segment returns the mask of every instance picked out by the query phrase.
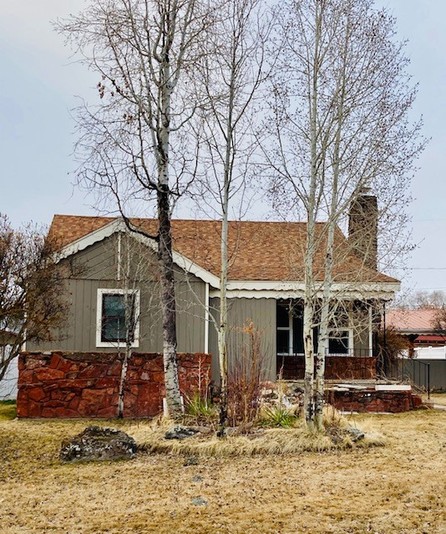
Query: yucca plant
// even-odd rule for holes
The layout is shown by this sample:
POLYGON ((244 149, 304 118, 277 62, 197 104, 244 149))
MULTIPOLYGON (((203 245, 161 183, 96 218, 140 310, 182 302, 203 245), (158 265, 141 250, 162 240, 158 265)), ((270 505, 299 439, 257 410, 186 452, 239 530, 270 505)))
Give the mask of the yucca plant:
POLYGON ((192 397, 188 399, 187 398, 186 407, 187 414, 198 419, 214 419, 217 415, 218 410, 216 406, 205 397, 202 396, 197 392, 192 395, 192 397))
POLYGON ((274 427, 289 428, 294 426, 298 419, 296 415, 289 409, 281 405, 277 405, 262 409, 261 420, 261 424, 265 426, 274 427))

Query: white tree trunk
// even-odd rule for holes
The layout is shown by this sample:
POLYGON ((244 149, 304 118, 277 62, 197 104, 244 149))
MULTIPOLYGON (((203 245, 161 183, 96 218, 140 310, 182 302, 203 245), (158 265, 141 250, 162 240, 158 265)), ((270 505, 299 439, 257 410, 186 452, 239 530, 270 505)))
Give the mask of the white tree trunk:
POLYGON ((79 111, 79 124, 82 135, 77 147, 83 163, 79 172, 79 181, 85 182, 93 188, 105 191, 113 197, 129 230, 158 240, 158 256, 161 287, 160 297, 162 310, 163 350, 167 407, 171 416, 176 417, 182 413, 178 377, 175 299, 170 218, 173 201, 183 193, 195 176, 196 166, 190 154, 196 147, 189 128, 197 109, 203 104, 192 73, 203 57, 203 37, 212 25, 213 6, 207 2, 167 0, 97 0, 77 16, 72 16, 58 25, 59 29, 82 55, 89 67, 101 77, 98 86, 100 104, 95 106, 83 105, 79 111), (126 214, 129 203, 154 200, 155 196, 159 226, 157 235, 150 235, 141 228, 136 228, 126 214), (175 151, 171 150, 172 137, 175 139, 175 151), (175 177, 170 184, 170 172, 175 177))
POLYGON ((321 22, 316 8, 314 57, 312 76, 308 86, 310 101, 309 112, 309 123, 311 162, 309 188, 306 208, 307 212, 307 240, 304 258, 305 268, 304 327, 305 368, 304 385, 304 412, 306 424, 312 426, 314 421, 314 362, 314 352, 313 331, 315 320, 315 294, 316 290, 313 270, 316 245, 316 229, 315 225, 318 208, 317 192, 320 186, 318 182, 320 157, 318 151, 318 101, 319 79, 319 62, 321 31, 321 22))
POLYGON ((220 366, 220 416, 219 420, 220 428, 219 433, 223 437, 228 413, 228 366, 227 343, 228 315, 227 295, 228 267, 228 236, 229 224, 228 219, 230 175, 229 163, 229 159, 231 155, 231 150, 228 143, 226 150, 227 152, 226 163, 228 167, 224 169, 224 189, 222 210, 223 214, 221 228, 221 265, 220 288, 220 310, 218 334, 219 368, 220 366))
POLYGON ((205 142, 209 157, 210 172, 206 172, 205 187, 206 194, 211 190, 213 209, 221 214, 221 236, 220 289, 219 293, 220 305, 218 320, 214 321, 218 338, 218 353, 220 380, 220 406, 219 435, 223 437, 228 415, 228 315, 227 286, 228 282, 228 244, 230 204, 235 194, 246 187, 246 178, 254 147, 257 141, 252 130, 252 104, 263 78, 264 48, 264 36, 269 32, 270 18, 261 0, 234 0, 230 2, 222 2, 217 11, 216 24, 209 38, 209 48, 214 51, 214 55, 205 57, 201 69, 197 74, 202 75, 210 109, 203 112, 203 122, 205 126, 205 142), (209 175, 213 175, 213 182, 211 186, 209 175), (213 208, 217 203, 218 209, 213 208))
MULTIPOLYGON (((160 123, 158 127, 158 152, 157 156, 158 178, 157 205, 158 210, 159 232, 158 253, 160 269, 161 289, 161 299, 163 334, 163 357, 167 414, 175 419, 182 415, 182 407, 179 382, 177 354, 176 319, 175 285, 172 246, 169 168, 171 105, 171 97, 173 85, 171 78, 169 48, 167 44, 163 51, 160 90, 161 94, 160 115, 160 123)), ((170 33, 174 22, 170 20, 171 14, 168 14, 167 31, 165 36, 166 42, 173 37, 170 33)))
POLYGON ((321 303, 318 344, 318 351, 316 356, 315 367, 314 407, 314 426, 319 431, 323 430, 324 383, 325 373, 325 361, 329 346, 329 323, 331 315, 330 310, 332 289, 331 288, 332 281, 333 259, 334 225, 329 223, 327 241, 327 248, 325 258, 325 266, 323 293, 321 303))

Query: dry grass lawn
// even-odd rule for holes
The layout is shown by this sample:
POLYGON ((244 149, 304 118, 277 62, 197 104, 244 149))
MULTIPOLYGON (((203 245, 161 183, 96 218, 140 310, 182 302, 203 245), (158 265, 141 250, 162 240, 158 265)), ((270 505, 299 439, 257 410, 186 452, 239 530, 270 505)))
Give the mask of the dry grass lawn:
MULTIPOLYGON (((136 460, 125 462, 67 465, 59 463, 58 454, 61 440, 84 429, 88 421, 47 421, 13 420, 13 407, 1 406, 0 414, 0 532, 4 534, 21 533, 167 533, 339 533, 446 533, 446 411, 422 411, 396 415, 365 415, 352 417, 356 426, 372 428, 386 436, 385 447, 314 453, 225 458, 199 457, 197 465, 185 465, 185 456, 169 454, 140 455, 136 460), (208 504, 193 504, 198 497, 208 504)), ((120 423, 107 421, 100 424, 120 426, 139 441, 147 434, 147 424, 131 422, 120 423)))
POLYGON ((428 403, 432 403, 444 406, 446 406, 446 393, 433 393, 430 395, 430 399, 428 399, 427 395, 423 395, 423 400, 428 403))

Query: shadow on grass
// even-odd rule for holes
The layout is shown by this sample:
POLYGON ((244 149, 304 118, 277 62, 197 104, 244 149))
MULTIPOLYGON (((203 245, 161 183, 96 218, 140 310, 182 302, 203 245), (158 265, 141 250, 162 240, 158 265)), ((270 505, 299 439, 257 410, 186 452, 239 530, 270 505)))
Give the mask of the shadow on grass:
POLYGON ((4 400, 0 401, 0 421, 11 420, 15 419, 16 417, 16 401, 14 400, 4 400))

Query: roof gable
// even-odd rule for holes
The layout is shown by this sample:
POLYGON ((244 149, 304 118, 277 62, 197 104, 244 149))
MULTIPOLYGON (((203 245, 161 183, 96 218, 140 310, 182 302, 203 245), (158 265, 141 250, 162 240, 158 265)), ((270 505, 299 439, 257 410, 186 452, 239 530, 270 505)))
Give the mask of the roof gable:
MULTIPOLYGON (((260 222, 230 221, 229 226, 228 254, 230 263, 229 276, 230 281, 288 282, 304 280, 304 253, 306 238, 306 223, 286 222, 260 222)), ((211 276, 213 281, 218 280, 220 273, 220 242, 221 222, 212 220, 185 220, 173 219, 172 224, 173 243, 176 256, 173 260, 188 271, 201 270, 201 279, 206 272, 211 276)), ((123 223, 119 218, 55 215, 49 233, 65 250, 71 249, 71 253, 76 252, 76 246, 84 247, 95 240, 119 230, 124 230, 123 223)), ((396 284, 398 281, 363 265, 362 260, 349 250, 345 236, 338 228, 335 237, 334 268, 333 274, 335 283, 385 283, 396 284)), ((316 236, 318 245, 314 263, 314 275, 316 280, 323 280, 324 272, 323 267, 327 225, 323 223, 316 223, 316 236)), ((157 221, 153 219, 135 219, 131 223, 151 235, 157 235, 157 221)))

